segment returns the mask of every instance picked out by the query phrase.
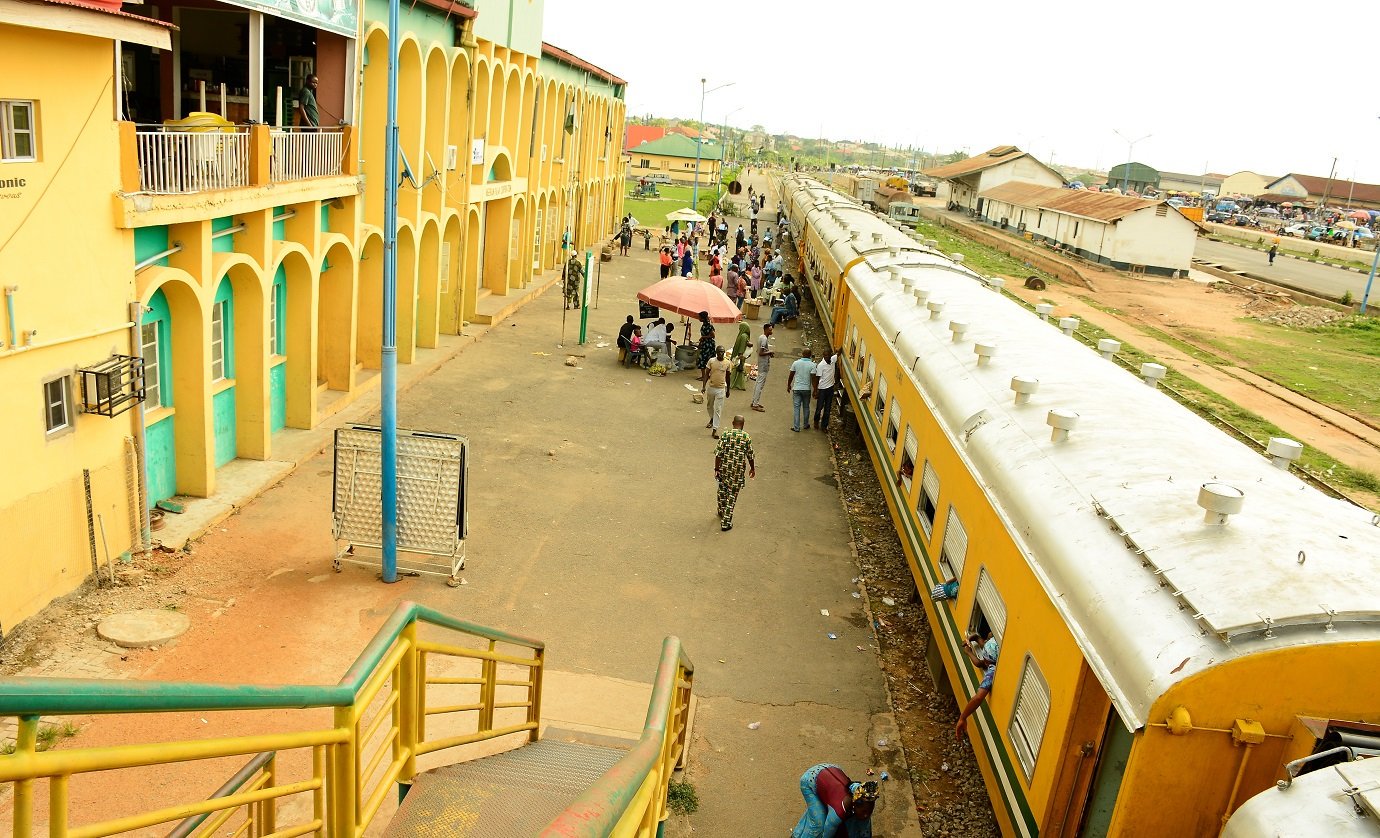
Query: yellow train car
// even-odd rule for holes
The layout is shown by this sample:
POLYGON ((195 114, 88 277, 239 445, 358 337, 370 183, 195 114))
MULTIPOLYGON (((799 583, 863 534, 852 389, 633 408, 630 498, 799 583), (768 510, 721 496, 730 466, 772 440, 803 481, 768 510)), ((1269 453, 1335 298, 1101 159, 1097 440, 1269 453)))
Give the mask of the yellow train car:
POLYGON ((1238 805, 1282 777, 1284 763, 1346 741, 1380 745, 1380 517, 1322 494, 1286 471, 1298 444, 1276 439, 1273 463, 1184 408, 1154 387, 1164 368, 1147 364, 1143 378, 1110 361, 1115 345, 1091 349, 1070 336, 1075 323, 1045 320, 1003 293, 1000 280, 983 277, 809 177, 790 175, 780 183, 791 229, 822 323, 847 360, 843 380, 930 620, 930 670, 962 706, 976 693, 981 675, 961 650, 970 634, 990 631, 1002 644, 995 682, 967 729, 1005 835, 1215 836, 1238 805), (956 582, 956 596, 930 592, 956 582))

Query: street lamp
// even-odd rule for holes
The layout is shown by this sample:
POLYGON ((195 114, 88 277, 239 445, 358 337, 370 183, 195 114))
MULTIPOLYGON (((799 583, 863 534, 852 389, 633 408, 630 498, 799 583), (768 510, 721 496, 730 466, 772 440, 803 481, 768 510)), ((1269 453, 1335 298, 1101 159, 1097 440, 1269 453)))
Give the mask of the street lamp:
POLYGON ((1153 136, 1153 134, 1148 134, 1140 138, 1133 140, 1127 137, 1118 130, 1113 129, 1117 135, 1128 142, 1128 154, 1126 167, 1124 171, 1123 186, 1123 194, 1129 192, 1129 174, 1132 158, 1134 146, 1138 143, 1153 136))
POLYGON ((696 155, 694 175, 695 179, 692 189, 692 210, 698 213, 698 192, 703 134, 704 103, 707 93, 716 91, 733 85, 735 81, 719 85, 714 88, 706 89, 707 80, 702 77, 701 82, 702 92, 699 122, 701 127, 699 136, 696 141, 696 155))

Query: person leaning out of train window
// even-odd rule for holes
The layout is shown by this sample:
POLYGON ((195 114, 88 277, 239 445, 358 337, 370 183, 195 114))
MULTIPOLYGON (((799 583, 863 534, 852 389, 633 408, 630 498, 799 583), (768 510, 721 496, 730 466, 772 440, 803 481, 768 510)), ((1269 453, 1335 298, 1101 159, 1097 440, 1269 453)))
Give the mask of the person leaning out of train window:
POLYGON ((970 660, 983 674, 978 689, 973 697, 963 709, 955 725, 955 735, 961 737, 966 729, 966 720, 977 710, 981 703, 990 693, 996 670, 1000 647, 999 642, 988 629, 985 640, 976 634, 971 634, 968 639, 968 643, 961 648, 970 660))

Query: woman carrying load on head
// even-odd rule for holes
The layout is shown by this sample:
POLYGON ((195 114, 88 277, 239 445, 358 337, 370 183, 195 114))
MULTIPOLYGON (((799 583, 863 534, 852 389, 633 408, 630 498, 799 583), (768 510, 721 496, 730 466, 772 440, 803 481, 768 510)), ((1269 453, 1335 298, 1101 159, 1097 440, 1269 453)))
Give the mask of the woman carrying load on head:
POLYGON ((739 322, 738 336, 732 350, 731 356, 733 364, 730 379, 730 389, 746 390, 746 362, 751 344, 751 333, 750 326, 744 319, 739 322))

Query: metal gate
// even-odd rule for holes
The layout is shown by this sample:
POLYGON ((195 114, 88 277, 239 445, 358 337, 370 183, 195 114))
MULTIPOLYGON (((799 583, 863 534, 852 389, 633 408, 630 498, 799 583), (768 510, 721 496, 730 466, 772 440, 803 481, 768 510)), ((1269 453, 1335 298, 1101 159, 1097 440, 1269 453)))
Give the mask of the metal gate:
MULTIPOLYGON (((468 440, 461 436, 399 429, 397 441, 397 536, 399 572, 414 576, 424 573, 445 575, 450 586, 459 585, 458 571, 464 568, 467 531, 466 493, 467 489, 468 440)), ((353 425, 336 429, 332 507, 333 537, 341 543, 332 566, 339 573, 343 561, 381 568, 382 531, 381 498, 381 429, 375 426, 353 425)))

